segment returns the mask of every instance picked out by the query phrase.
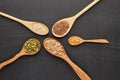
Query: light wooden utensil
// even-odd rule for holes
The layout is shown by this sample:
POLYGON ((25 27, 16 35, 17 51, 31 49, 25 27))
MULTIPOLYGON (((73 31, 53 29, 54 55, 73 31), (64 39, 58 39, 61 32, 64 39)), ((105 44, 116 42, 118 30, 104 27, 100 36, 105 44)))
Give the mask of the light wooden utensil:
POLYGON ((78 17, 79 17, 87 11, 92 7, 93 7, 95 4, 98 3, 100 0, 95 0, 86 7, 84 9, 75 15, 76 15, 68 18, 64 18, 64 19, 62 19, 56 22, 55 24, 53 25, 53 27, 52 27, 52 33, 55 37, 64 37, 70 31, 74 23, 78 17), (67 28, 67 30, 65 30, 65 32, 62 33, 62 31, 61 31, 63 28, 61 29, 60 26, 63 26, 66 27, 69 26, 69 28, 67 28), (58 26, 59 28, 57 29, 57 31, 54 29, 55 28, 55 25, 59 24, 60 22, 63 22, 66 23, 66 24, 61 24, 58 26), (58 34, 57 32, 61 32, 62 34, 58 34), (66 25, 67 23, 68 25, 66 25), (66 26, 65 25, 66 25, 66 26))
MULTIPOLYGON (((25 55, 31 56, 29 55, 35 55, 37 52, 38 54, 38 52, 40 49, 35 52, 31 53, 27 53, 25 47, 25 43, 30 40, 35 40, 37 43, 38 44, 41 46, 40 42, 38 42, 40 41, 34 38, 30 38, 32 39, 27 40, 24 44, 20 52, 17 54, 12 58, 8 60, 1 63, 0 64, 0 70, 5 66, 13 62, 19 58, 25 55)), ((33 48, 32 46, 31 48, 33 48)))
POLYGON ((81 44, 85 42, 98 43, 106 44, 110 42, 109 41, 105 39, 97 39, 85 40, 78 36, 72 36, 68 39, 68 43, 73 46, 76 46, 81 44))
POLYGON ((0 12, 0 15, 15 21, 20 23, 27 27, 28 29, 35 33, 39 35, 47 35, 49 31, 48 27, 44 24, 42 23, 29 21, 22 20, 7 14, 2 12, 0 12))
POLYGON ((79 77, 81 80, 91 80, 91 79, 83 70, 70 60, 70 59, 67 55, 64 48, 60 42, 52 38, 47 38, 43 41, 45 42, 43 43, 46 50, 51 54, 64 60, 70 65, 79 77))

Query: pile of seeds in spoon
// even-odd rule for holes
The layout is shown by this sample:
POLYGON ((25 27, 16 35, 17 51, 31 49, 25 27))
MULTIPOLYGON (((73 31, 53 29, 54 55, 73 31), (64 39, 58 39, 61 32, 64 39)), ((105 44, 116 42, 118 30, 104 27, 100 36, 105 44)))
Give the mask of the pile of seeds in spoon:
POLYGON ((45 48, 48 49, 50 53, 52 53, 54 55, 59 55, 63 53, 64 51, 63 46, 58 42, 57 42, 54 40, 48 39, 50 40, 46 40, 46 44, 44 45, 48 46, 45 48))
POLYGON ((25 51, 25 52, 29 54, 30 55, 35 53, 39 51, 40 49, 40 45, 37 40, 33 39, 28 40, 24 45, 25 51))
POLYGON ((53 32, 56 34, 61 36, 62 35, 67 32, 68 28, 69 30, 69 25, 66 21, 62 21, 60 22, 55 24, 53 28, 53 32))

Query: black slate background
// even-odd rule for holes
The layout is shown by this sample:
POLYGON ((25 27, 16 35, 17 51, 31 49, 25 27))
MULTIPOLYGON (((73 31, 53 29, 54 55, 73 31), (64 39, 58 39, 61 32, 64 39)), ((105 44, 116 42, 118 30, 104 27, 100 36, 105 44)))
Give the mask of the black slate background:
MULTIPOLYGON (((86 72, 94 80, 120 80, 120 26, 120 0, 101 0, 101 2, 95 6, 86 13, 79 18, 78 18, 69 34, 63 38, 56 38, 56 39, 61 41, 61 42, 64 46, 70 58, 86 72), (76 47, 72 47, 68 45, 67 40, 71 35, 77 35, 82 37, 86 39, 99 38, 105 38, 109 40, 111 44, 107 44, 103 45, 104 44, 85 43, 76 47)), ((93 1, 91 0, 0 0, 0 11, 7 13, 19 18, 26 20, 34 21, 38 21, 44 23, 49 27, 50 31, 50 33, 46 36, 40 36, 33 33, 26 28, 22 25, 18 23, 8 19, 0 16, 0 62, 2 62, 12 57, 19 52, 24 42, 28 39, 34 37, 40 40, 41 44, 46 37, 51 37, 55 38, 51 33, 51 29, 53 24, 58 20, 62 18, 69 17, 73 15, 74 15, 81 10, 91 2, 93 1)), ((50 55, 45 49, 44 49, 43 44, 41 50, 37 55, 33 56, 25 56, 18 59, 18 60, 11 64, 0 70, 0 80, 79 80, 79 79, 76 75, 72 69, 67 63, 60 59, 50 55)))

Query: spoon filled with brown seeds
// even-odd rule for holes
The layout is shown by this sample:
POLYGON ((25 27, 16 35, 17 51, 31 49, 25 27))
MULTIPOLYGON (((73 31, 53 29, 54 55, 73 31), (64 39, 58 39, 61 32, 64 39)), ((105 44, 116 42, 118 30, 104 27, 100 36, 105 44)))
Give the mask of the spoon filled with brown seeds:
POLYGON ((14 56, 14 57, 4 62, 0 63, 0 69, 1 69, 5 66, 13 62, 22 56, 26 55, 30 56, 31 55, 35 55, 37 53, 39 53, 37 52, 41 49, 41 45, 39 41, 40 40, 34 39, 36 38, 32 38, 28 40, 24 43, 24 44, 20 52, 14 56))
POLYGON ((97 3, 101 0, 95 0, 91 3, 81 11, 75 15, 71 17, 62 19, 58 21, 53 25, 52 30, 52 34, 56 37, 64 37, 71 29, 74 23, 78 17, 79 17, 87 11, 97 3))
POLYGON ((95 39, 85 40, 78 36, 72 36, 68 39, 68 43, 72 46, 76 46, 81 44, 85 42, 94 43, 109 44, 108 43, 110 42, 108 40, 104 39, 95 39))
POLYGON ((62 44, 58 41, 52 38, 47 38, 43 41, 45 42, 43 43, 45 48, 50 54, 60 58, 66 61, 73 69, 79 77, 81 80, 91 80, 91 79, 83 70, 70 60, 70 59, 67 55, 65 50, 62 44))

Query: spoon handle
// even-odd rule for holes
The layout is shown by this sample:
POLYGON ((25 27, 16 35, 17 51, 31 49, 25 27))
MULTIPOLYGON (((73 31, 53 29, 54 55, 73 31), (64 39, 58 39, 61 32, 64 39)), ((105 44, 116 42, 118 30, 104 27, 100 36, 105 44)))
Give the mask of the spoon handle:
POLYGON ((23 23, 23 20, 17 18, 7 14, 2 12, 0 12, 0 15, 10 19, 20 23, 23 23))
POLYGON ((84 8, 84 9, 74 16, 75 20, 76 19, 86 12, 87 11, 97 3, 101 0, 94 0, 94 1, 84 8))
POLYGON ((95 39, 91 40, 84 40, 84 42, 88 42, 99 43, 109 43, 109 41, 105 39, 95 39))
POLYGON ((0 64, 0 70, 5 66, 13 62, 19 58, 19 57, 24 56, 20 53, 19 53, 12 58, 1 63, 0 64))
POLYGON ((74 63, 71 61, 69 57, 65 56, 64 60, 70 65, 79 77, 81 80, 92 80, 83 70, 74 63))

